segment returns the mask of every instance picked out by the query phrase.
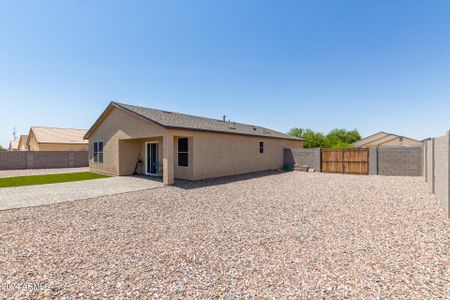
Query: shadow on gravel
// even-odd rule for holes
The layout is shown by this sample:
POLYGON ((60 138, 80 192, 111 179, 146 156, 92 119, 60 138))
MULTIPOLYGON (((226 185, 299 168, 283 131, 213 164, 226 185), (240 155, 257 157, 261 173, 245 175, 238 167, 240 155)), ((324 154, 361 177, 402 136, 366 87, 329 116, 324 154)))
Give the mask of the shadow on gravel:
POLYGON ((176 179, 174 186, 185 189, 193 189, 206 187, 226 184, 258 178, 269 176, 280 175, 286 173, 283 171, 264 171, 260 172, 256 172, 238 175, 235 175, 208 179, 193 181, 180 179, 176 179))

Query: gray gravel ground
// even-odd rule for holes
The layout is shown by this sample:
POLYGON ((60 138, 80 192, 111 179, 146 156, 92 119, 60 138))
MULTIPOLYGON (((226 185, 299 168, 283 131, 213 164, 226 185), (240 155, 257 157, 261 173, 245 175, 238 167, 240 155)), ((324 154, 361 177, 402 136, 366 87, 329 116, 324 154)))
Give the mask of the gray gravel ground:
POLYGON ((191 299, 196 298, 253 299, 257 298, 326 299, 449 299, 449 249, 450 225, 434 196, 430 195, 422 178, 292 173, 273 173, 269 176, 244 176, 235 181, 231 178, 196 183, 182 182, 177 186, 46 206, 0 212, 0 269, 1 297, 15 299, 23 297, 40 298, 132 298, 191 299), (44 290, 33 291, 22 284, 34 284, 44 290))
POLYGON ((81 168, 66 168, 44 169, 32 169, 10 170, 0 170, 0 178, 10 177, 23 176, 39 175, 52 174, 73 173, 76 172, 85 172, 89 171, 89 168, 85 167, 81 168))

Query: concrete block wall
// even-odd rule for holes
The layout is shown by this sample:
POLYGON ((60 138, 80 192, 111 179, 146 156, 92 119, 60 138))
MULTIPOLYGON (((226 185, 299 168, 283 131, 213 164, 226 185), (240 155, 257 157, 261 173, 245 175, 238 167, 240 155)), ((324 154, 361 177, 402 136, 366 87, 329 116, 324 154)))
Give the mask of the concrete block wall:
POLYGON ((423 147, 383 147, 377 149, 377 161, 378 175, 397 176, 423 176, 423 147))
MULTIPOLYGON (((423 147, 394 147, 375 148, 369 148, 369 175, 380 175, 403 176, 423 176, 423 157, 424 153, 423 147)), ((307 148, 299 149, 285 149, 284 158, 284 165, 291 165, 295 164, 299 165, 306 165, 318 171, 321 170, 321 148, 307 148)))
POLYGON ((434 146, 435 142, 433 138, 432 140, 427 141, 425 144, 425 155, 424 168, 425 172, 424 177, 429 187, 433 194, 435 192, 434 179, 435 174, 434 171, 435 166, 434 155, 434 146))
MULTIPOLYGON (((450 217, 450 132, 447 132, 443 137, 433 139, 430 141, 433 146, 429 151, 433 162, 433 176, 427 176, 427 182, 432 188, 433 193, 437 196, 441 204, 441 205, 448 217, 450 217)), ((429 165, 430 161, 427 162, 429 165)))
POLYGON ((73 156, 73 167, 77 168, 80 167, 88 167, 89 165, 88 160, 89 162, 89 152, 87 151, 74 151, 76 152, 71 152, 73 156))
POLYGON ((378 149, 376 148, 369 148, 369 175, 378 175, 378 149))
POLYGON ((22 169, 26 169, 27 167, 27 156, 26 152, 18 151, 3 151, 1 152, 0 153, 0 170, 22 169))
MULTIPOLYGON (((385 175, 408 176, 423 176, 430 189, 438 198, 442 207, 450 219, 450 132, 447 132, 444 136, 430 140, 424 143, 424 147, 393 147, 373 148, 369 149, 369 175, 385 175)), ((308 165, 317 170, 320 170, 321 158, 319 147, 314 149, 285 149, 284 164, 291 164, 308 165)))
POLYGON ((49 168, 70 168, 69 161, 69 153, 65 152, 43 152, 37 151, 29 153, 33 156, 33 163, 32 168, 40 169, 49 168))
POLYGON ((69 151, 4 151, 0 153, 0 170, 30 169, 60 168, 83 167, 88 167, 88 151, 75 151, 77 152, 69 151))
POLYGON ((293 164, 302 165, 306 165, 313 169, 317 171, 321 170, 321 148, 297 148, 295 149, 284 149, 284 165, 295 165, 293 164))

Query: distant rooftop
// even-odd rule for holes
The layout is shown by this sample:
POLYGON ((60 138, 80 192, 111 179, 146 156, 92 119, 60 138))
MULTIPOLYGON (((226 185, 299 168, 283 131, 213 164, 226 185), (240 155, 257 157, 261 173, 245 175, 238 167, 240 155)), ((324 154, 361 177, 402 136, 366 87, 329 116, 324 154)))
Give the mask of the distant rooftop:
POLYGON ((9 150, 18 150, 19 148, 19 140, 13 141, 15 140, 11 141, 9 146, 9 150))
POLYGON ((86 134, 87 130, 83 129, 63 128, 49 127, 36 126, 32 126, 31 129, 38 143, 53 143, 76 144, 86 144, 89 142, 82 138, 86 134))

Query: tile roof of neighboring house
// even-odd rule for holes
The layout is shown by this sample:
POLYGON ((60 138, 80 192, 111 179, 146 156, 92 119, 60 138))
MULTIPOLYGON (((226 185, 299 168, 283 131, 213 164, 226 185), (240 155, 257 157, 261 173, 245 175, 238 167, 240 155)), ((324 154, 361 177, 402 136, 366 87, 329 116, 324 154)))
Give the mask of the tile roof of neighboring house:
POLYGON ((382 131, 376 133, 369 136, 365 137, 358 141, 352 144, 355 146, 375 145, 379 144, 383 144, 390 141, 394 140, 397 138, 404 138, 408 140, 419 142, 421 142, 421 141, 406 137, 395 134, 389 133, 382 131), (375 137, 378 135, 383 135, 379 137, 375 137))
MULTIPOLYGON (((259 126, 226 121, 190 115, 142 107, 115 102, 111 102, 104 114, 113 106, 117 107, 142 117, 159 125, 165 128, 174 128, 194 130, 218 132, 223 133, 247 135, 256 136, 287 139, 302 141, 302 139, 280 132, 259 126)), ((85 138, 88 138, 100 123, 102 118, 100 117, 87 133, 85 138)))
POLYGON ((24 151, 22 150, 27 150, 27 147, 28 135, 20 135, 20 137, 18 141, 19 141, 18 144, 18 150, 24 151))
POLYGON ((83 139, 83 138, 86 133, 85 129, 60 128, 35 126, 32 126, 30 130, 35 137, 38 143, 51 143, 74 144, 86 144, 89 142, 83 139))
POLYGON ((9 146, 9 150, 18 150, 19 148, 18 149, 19 145, 19 140, 15 140, 17 141, 11 141, 9 146))
POLYGON ((19 141, 19 145, 21 143, 26 143, 27 138, 28 140, 28 135, 20 135, 19 141))

